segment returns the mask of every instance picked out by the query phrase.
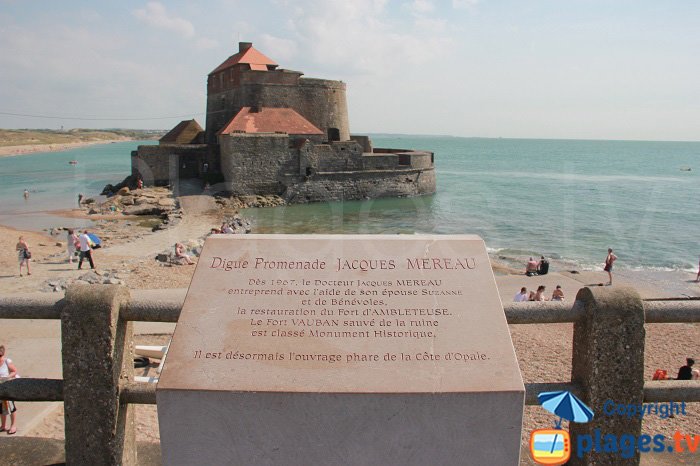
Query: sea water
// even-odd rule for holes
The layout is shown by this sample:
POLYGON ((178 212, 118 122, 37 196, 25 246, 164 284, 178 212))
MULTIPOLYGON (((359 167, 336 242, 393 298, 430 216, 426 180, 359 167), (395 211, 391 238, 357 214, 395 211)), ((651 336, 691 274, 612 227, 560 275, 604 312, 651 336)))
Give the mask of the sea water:
MULTIPOLYGON (((519 267, 528 256, 547 256, 563 268, 599 269, 610 246, 620 258, 616 265, 619 269, 694 271, 700 254, 698 204, 700 197, 700 142, 660 142, 496 139, 372 135, 374 146, 434 150, 437 185, 436 195, 397 199, 393 198, 309 204, 246 210, 244 214, 253 220, 254 231, 261 233, 288 233, 477 234, 483 237, 492 255, 519 267)), ((92 198, 108 183, 116 184, 130 173, 130 152, 143 142, 132 141, 56 152, 0 158, 0 224, 34 229, 67 224, 45 212, 76 207, 79 191, 92 198), (28 201, 21 196, 24 188, 31 190, 28 201), (78 165, 68 165, 69 160, 78 160, 78 165)))
POLYGON ((50 213, 52 211, 73 209, 78 207, 78 194, 83 193, 86 198, 100 199, 99 194, 107 183, 115 184, 121 181, 131 173, 130 160, 130 152, 142 144, 154 144, 158 141, 128 141, 115 143, 84 146, 63 151, 34 153, 0 158, 0 224, 22 229, 37 230, 59 226, 76 227, 90 224, 84 220, 59 217, 50 213), (23 193, 26 188, 30 195, 25 199, 23 193), (78 164, 69 164, 74 160, 78 164))

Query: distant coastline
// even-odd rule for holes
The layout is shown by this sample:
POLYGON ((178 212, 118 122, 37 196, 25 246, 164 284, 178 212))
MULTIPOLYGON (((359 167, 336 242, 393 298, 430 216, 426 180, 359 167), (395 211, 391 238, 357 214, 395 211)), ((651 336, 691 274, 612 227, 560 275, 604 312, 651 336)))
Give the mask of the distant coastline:
POLYGON ((124 137, 116 139, 106 140, 84 141, 71 143, 32 144, 9 146, 0 146, 0 157, 10 157, 40 152, 58 152, 80 147, 99 144, 104 144, 134 140, 133 138, 124 137))

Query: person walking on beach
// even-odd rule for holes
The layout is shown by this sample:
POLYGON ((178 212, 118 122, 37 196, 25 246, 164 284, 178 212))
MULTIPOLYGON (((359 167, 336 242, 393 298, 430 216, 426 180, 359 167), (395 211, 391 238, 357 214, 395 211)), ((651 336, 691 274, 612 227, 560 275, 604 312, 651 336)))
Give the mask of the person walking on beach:
POLYGON ((83 234, 80 235, 79 240, 80 253, 78 265, 78 270, 80 270, 82 266, 83 260, 87 257, 91 267, 94 271, 95 268, 92 256, 92 249, 90 245, 90 239, 88 235, 88 230, 84 230, 83 234))
POLYGON ((519 293, 517 293, 514 297, 514 302, 523 302, 528 301, 528 294, 527 289, 526 287, 522 287, 519 293))
POLYGON ((75 233, 73 229, 67 229, 67 247, 68 261, 71 265, 76 251, 79 246, 79 238, 75 233))
POLYGON ((27 271, 27 275, 31 275, 30 266, 31 253, 29 249, 28 245, 24 239, 23 236, 19 236, 18 244, 17 242, 16 247, 17 252, 18 250, 19 272, 20 278, 22 275, 22 265, 26 264, 27 271))
POLYGON ((613 252, 613 248, 608 248, 608 254, 605 260, 604 270, 608 273, 609 277, 609 281, 607 284, 608 286, 612 285, 612 277, 613 263, 617 260, 617 256, 613 252))
MULTIPOLYGON (((16 423, 16 407, 13 401, 9 400, 0 400, 0 422, 1 420, 0 432, 4 432, 7 431, 8 435, 13 435, 17 432, 16 423), (10 417, 10 428, 6 430, 6 422, 8 414, 10 417)), ((15 378, 17 375, 17 369, 13 364, 11 359, 5 357, 5 349, 4 345, 0 345, 0 378, 15 378)))
POLYGON ((26 188, 23 193, 23 196, 25 200, 29 198, 29 192, 26 188))
POLYGON ((83 198, 83 196, 84 198, 83 193, 79 193, 78 196, 78 205, 81 206, 82 204, 83 198))

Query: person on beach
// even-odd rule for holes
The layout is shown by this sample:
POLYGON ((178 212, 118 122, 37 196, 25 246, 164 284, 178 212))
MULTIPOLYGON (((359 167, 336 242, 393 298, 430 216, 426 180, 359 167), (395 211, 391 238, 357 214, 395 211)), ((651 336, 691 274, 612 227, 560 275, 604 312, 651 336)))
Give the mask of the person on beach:
POLYGON ((526 287, 522 287, 519 293, 517 293, 514 297, 514 302, 521 302, 528 301, 528 294, 527 289, 526 287))
POLYGON ((613 248, 608 248, 608 254, 605 260, 604 270, 608 273, 609 277, 609 281, 607 284, 608 286, 612 285, 612 277, 613 263, 617 260, 617 256, 613 252, 613 248))
POLYGON ((562 290, 560 285, 557 285, 552 295, 551 300, 554 301, 564 301, 564 294, 562 290))
POLYGON ((82 205, 83 198, 83 196, 84 198, 83 193, 79 193, 78 196, 78 204, 79 206, 82 205))
POLYGON ((79 240, 80 253, 78 265, 78 270, 80 270, 82 266, 83 260, 87 257, 91 267, 94 271, 95 268, 92 256, 92 248, 90 245, 90 240, 88 234, 88 230, 84 230, 83 234, 80 235, 79 240))
POLYGON ((547 301, 547 299, 544 295, 545 291, 545 285, 541 285, 537 288, 537 292, 536 292, 534 297, 534 301, 547 301))
POLYGON ((221 228, 221 232, 225 234, 233 234, 234 232, 233 228, 228 223, 224 223, 221 228))
POLYGON ((686 365, 681 367, 678 372, 677 380, 696 380, 700 379, 700 373, 697 369, 693 369, 692 365, 693 366, 695 362, 693 358, 686 358, 686 365))
POLYGON ((539 273, 537 273, 538 269, 538 262, 532 257, 530 257, 526 265, 526 275, 529 276, 535 276, 539 273))
POLYGON ((22 275, 22 267, 26 263, 27 275, 31 275, 30 266, 31 253, 30 253, 28 245, 24 239, 23 236, 19 236, 18 242, 16 245, 16 249, 18 253, 19 271, 20 278, 22 275))
MULTIPOLYGON (((0 422, 1 420, 0 432, 4 432, 7 431, 8 435, 13 435, 17 432, 16 423, 16 407, 13 401, 9 400, 0 400, 1 409, 0 422), (10 424, 9 431, 6 427, 6 422, 8 414, 10 417, 10 424)), ((5 357, 5 349, 4 345, 0 345, 0 378, 17 378, 17 370, 11 359, 5 357)))
POLYGON ((143 189, 143 180, 139 177, 137 180, 136 188, 139 189, 143 189))
POLYGON ((548 273, 549 269, 549 261, 543 256, 541 256, 541 258, 538 264, 537 270, 537 274, 540 275, 545 275, 548 273))
POLYGON ((175 248, 175 253, 176 257, 183 260, 189 265, 193 265, 194 263, 188 254, 186 254, 184 245, 181 243, 176 243, 175 248))
POLYGON ((68 261, 71 265, 73 262, 73 258, 77 249, 78 249, 80 245, 78 236, 75 233, 73 229, 67 229, 67 247, 68 261))
POLYGON ((698 267, 698 271, 695 282, 700 282, 700 263, 699 261, 698 267))
POLYGON ((26 188, 23 193, 23 196, 25 200, 28 199, 29 196, 29 192, 26 188))

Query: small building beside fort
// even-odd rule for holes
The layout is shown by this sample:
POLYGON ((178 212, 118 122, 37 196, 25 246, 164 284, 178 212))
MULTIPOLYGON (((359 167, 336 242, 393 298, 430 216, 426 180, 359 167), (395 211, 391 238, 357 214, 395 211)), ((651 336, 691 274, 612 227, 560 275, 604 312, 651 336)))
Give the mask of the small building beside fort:
POLYGON ((139 146, 131 155, 132 176, 143 179, 145 185, 176 185, 179 180, 196 178, 234 195, 279 195, 290 203, 420 195, 435 193, 434 153, 405 149, 374 148, 369 137, 350 134, 345 82, 303 77, 303 72, 282 69, 272 60, 254 48, 251 43, 240 42, 238 53, 232 55, 208 75, 206 129, 194 120, 183 121, 161 138, 158 145, 139 146))

